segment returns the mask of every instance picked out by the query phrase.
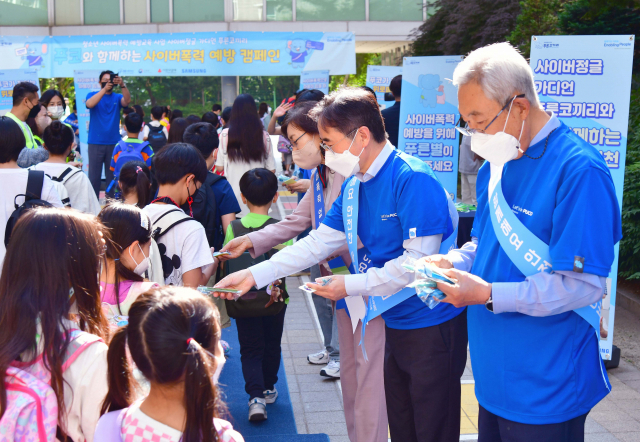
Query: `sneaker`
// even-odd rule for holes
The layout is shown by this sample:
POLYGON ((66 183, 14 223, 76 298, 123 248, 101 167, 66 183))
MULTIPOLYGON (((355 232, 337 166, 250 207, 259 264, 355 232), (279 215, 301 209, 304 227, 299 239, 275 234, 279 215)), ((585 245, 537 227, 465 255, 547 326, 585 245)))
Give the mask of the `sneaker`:
POLYGON ((308 362, 315 365, 321 365, 328 364, 330 360, 328 351, 324 349, 316 353, 308 355, 307 358, 308 362))
POLYGON ((271 390, 267 390, 263 391, 264 397, 265 395, 265 400, 266 404, 273 404, 276 400, 278 396, 278 393, 275 387, 271 390))
POLYGON ((266 404, 265 399, 256 397, 249 401, 249 413, 248 415, 249 421, 263 421, 267 419, 266 404))
POLYGON ((327 366, 320 371, 320 375, 325 377, 334 378, 340 378, 340 362, 335 360, 331 360, 327 365, 327 366))

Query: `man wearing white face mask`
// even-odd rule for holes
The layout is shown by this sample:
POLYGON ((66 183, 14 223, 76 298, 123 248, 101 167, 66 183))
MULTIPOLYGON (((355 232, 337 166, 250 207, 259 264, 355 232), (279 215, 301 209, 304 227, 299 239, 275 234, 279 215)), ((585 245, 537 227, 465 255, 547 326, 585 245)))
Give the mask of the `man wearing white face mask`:
POLYGON ((614 245, 621 237, 620 211, 609 171, 599 152, 580 138, 554 115, 542 109, 534 87, 533 74, 526 60, 507 42, 480 48, 469 54, 456 68, 452 81, 458 86, 459 110, 469 126, 459 131, 471 136, 471 149, 489 162, 480 169, 477 180, 478 208, 472 232, 472 241, 446 255, 436 255, 425 259, 445 269, 444 273, 457 280, 455 285, 437 284, 446 295, 445 302, 468 307, 470 349, 479 405, 479 442, 543 441, 566 442, 584 442, 584 426, 587 414, 611 389, 600 355, 598 339, 600 303, 614 257, 614 245))
MULTIPOLYGON (((286 276, 327 258, 347 244, 357 274, 343 276, 334 274, 327 285, 307 284, 318 295, 337 301, 349 297, 349 303, 367 296, 369 314, 374 315, 377 302, 383 297, 400 300, 397 304, 382 313, 381 318, 385 321, 384 382, 389 427, 392 440, 407 442, 451 442, 460 440, 460 381, 466 362, 467 334, 465 309, 442 303, 430 310, 412 291, 400 293, 416 277, 400 265, 409 257, 418 258, 436 253, 443 242, 451 239, 457 222, 457 214, 444 189, 431 170, 424 162, 398 151, 386 140, 384 124, 375 97, 361 88, 341 88, 318 103, 310 114, 317 121, 322 146, 326 152, 326 166, 347 178, 342 187, 342 196, 336 200, 317 230, 311 232, 308 237, 285 249, 269 260, 223 279, 217 286, 237 288, 245 292, 251 287, 275 275, 286 276), (364 247, 356 251, 358 236, 364 247)), ((357 314, 350 306, 351 315, 357 314)))

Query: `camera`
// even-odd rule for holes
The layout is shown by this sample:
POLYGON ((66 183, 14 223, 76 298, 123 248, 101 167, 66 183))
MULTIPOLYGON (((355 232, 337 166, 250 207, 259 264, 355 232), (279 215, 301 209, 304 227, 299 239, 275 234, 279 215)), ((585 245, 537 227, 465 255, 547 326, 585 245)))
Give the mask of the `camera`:
POLYGON ((119 76, 118 73, 114 73, 110 74, 110 80, 108 80, 112 83, 114 83, 114 79, 118 77, 119 76))

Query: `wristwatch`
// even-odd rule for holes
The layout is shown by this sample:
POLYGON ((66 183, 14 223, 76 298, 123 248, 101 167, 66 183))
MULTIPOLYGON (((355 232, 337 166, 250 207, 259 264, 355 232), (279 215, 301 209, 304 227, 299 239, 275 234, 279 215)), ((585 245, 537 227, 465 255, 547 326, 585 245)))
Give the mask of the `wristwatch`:
POLYGON ((126 88, 127 88, 125 84, 123 83, 121 84, 120 85, 121 89, 126 88))
POLYGON ((490 296, 486 302, 485 301, 485 306, 487 309, 489 311, 493 313, 494 312, 493 301, 492 295, 490 295, 490 296))

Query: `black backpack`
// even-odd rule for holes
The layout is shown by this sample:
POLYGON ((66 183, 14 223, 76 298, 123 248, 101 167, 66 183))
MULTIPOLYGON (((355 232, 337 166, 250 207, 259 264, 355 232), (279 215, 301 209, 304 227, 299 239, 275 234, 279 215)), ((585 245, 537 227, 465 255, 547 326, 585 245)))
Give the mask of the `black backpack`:
MULTIPOLYGON (((234 318, 244 318, 268 316, 272 316, 281 312, 285 304, 284 302, 276 302, 267 308, 264 307, 270 301, 270 295, 266 292, 266 286, 257 290, 252 288, 252 289, 236 301, 225 300, 225 304, 229 317, 234 318)), ((227 268, 229 273, 236 272, 250 267, 271 258, 278 250, 273 249, 253 259, 249 252, 245 252, 240 257, 227 261, 227 268)), ((241 220, 232 221, 229 228, 233 229, 234 237, 238 237, 260 230, 268 225, 277 223, 279 221, 271 218, 258 228, 247 228, 242 225, 241 220)), ((278 286, 283 293, 282 297, 284 301, 289 297, 285 289, 284 277, 283 282, 278 286)))
MULTIPOLYGON (((216 226, 217 222, 217 201, 212 186, 220 180, 225 178, 216 174, 209 172, 205 181, 194 196, 191 208, 193 212, 193 218, 202 224, 205 230, 209 246, 219 250, 222 248, 223 234, 221 225, 216 226)), ((189 206, 186 202, 181 208, 187 213, 189 213, 189 206)))
POLYGON ((161 125, 155 126, 148 124, 149 132, 147 137, 147 141, 152 147, 155 153, 156 152, 167 144, 167 139, 163 131, 164 127, 161 125))
POLYGON ((41 199, 42 190, 44 181, 45 174, 44 171, 33 170, 29 170, 26 192, 25 194, 19 194, 15 196, 14 201, 15 210, 8 219, 6 226, 4 240, 5 247, 8 246, 12 231, 19 218, 28 210, 37 207, 54 207, 50 203, 41 199), (25 196, 25 201, 19 207, 16 201, 19 196, 25 196))

